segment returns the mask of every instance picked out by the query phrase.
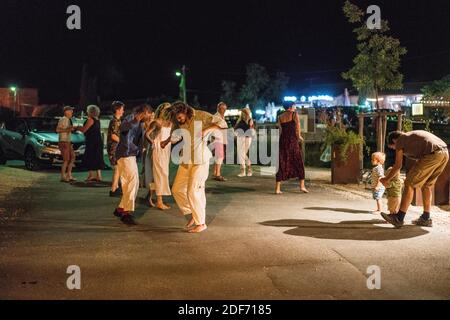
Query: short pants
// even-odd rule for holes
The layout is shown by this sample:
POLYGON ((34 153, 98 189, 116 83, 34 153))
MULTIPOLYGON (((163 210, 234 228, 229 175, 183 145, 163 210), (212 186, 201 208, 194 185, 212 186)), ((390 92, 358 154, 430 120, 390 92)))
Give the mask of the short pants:
POLYGON ((382 199, 386 189, 384 188, 386 187, 381 187, 377 190, 373 190, 373 199, 376 200, 380 200, 382 199))

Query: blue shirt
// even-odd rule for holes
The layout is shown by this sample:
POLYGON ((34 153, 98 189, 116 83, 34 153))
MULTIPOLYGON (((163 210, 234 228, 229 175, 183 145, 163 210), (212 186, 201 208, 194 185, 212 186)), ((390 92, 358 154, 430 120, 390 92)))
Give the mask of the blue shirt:
POLYGON ((132 114, 123 119, 120 128, 120 141, 116 151, 116 156, 117 160, 129 157, 138 156, 140 152, 140 147, 142 135, 142 127, 140 122, 133 121, 136 115, 132 114))

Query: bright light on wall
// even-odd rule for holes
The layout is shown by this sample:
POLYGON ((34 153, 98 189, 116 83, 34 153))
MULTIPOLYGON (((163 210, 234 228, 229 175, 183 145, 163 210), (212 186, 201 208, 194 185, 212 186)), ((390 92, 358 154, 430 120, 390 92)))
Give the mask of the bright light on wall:
POLYGON ((327 101, 331 102, 335 100, 334 99, 332 96, 326 95, 320 95, 318 96, 310 96, 308 99, 309 102, 318 101, 327 101))
POLYGON ((225 113, 225 117, 233 117, 240 116, 241 112, 239 109, 228 109, 225 113))
POLYGON ((293 96, 286 96, 285 98, 284 96, 284 101, 287 102, 297 102, 298 98, 297 100, 297 97, 293 96))
POLYGON ((256 113, 258 115, 264 115, 267 113, 263 110, 257 110, 256 113))

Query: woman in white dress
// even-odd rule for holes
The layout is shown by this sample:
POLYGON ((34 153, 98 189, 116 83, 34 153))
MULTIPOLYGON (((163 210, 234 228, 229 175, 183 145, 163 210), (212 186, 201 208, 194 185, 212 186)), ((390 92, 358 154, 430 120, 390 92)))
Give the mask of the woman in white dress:
POLYGON ((161 147, 161 143, 169 139, 170 139, 173 125, 168 115, 168 111, 171 106, 169 103, 165 103, 159 106, 155 114, 155 123, 160 132, 154 135, 153 146, 153 174, 155 190, 157 197, 157 202, 156 207, 161 210, 167 210, 171 207, 163 202, 163 197, 172 195, 169 183, 169 170, 171 155, 171 145, 170 143, 163 148, 161 147))

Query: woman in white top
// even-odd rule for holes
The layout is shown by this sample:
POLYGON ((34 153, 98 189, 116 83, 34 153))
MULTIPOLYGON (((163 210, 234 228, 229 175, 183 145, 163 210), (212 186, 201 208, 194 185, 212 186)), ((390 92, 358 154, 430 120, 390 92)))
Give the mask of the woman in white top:
POLYGON ((169 139, 170 139, 173 125, 168 116, 168 109, 172 106, 168 103, 165 103, 159 106, 155 114, 155 119, 154 123, 150 128, 146 135, 152 142, 153 150, 152 154, 153 168, 153 175, 155 191, 157 198, 157 202, 156 207, 161 210, 167 210, 171 207, 163 202, 163 197, 172 195, 169 183, 169 168, 171 156, 171 147, 170 143, 164 148, 161 147, 161 143, 169 139))

